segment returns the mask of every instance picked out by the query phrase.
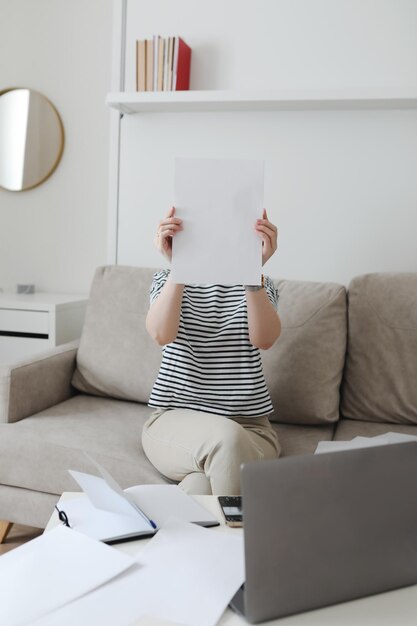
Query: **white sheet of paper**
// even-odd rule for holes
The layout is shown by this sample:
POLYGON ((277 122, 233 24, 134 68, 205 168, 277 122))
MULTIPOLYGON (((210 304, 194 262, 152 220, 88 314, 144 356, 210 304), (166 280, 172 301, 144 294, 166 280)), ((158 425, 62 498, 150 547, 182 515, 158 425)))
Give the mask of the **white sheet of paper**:
POLYGON ((179 520, 186 522, 193 522, 205 525, 212 524, 217 526, 217 518, 209 512, 198 502, 176 485, 155 485, 142 485, 130 487, 126 489, 126 493, 132 497, 139 507, 161 527, 174 515, 179 520))
MULTIPOLYGON (((84 452, 85 455, 90 461, 97 469, 101 475, 101 476, 110 488, 124 500, 131 504, 134 510, 142 515, 142 510, 140 507, 138 510, 138 505, 127 491, 122 489, 122 488, 106 469, 102 466, 86 452, 84 452)), ((105 509, 113 512, 112 505, 108 506, 110 504, 104 495, 104 500, 101 501, 102 509, 104 503, 108 508, 105 509)), ((124 504, 120 505, 124 508, 124 504)))
POLYGON ((389 432, 385 434, 387 435, 383 435, 379 436, 382 437, 386 436, 387 438, 388 443, 393 444, 398 443, 402 443, 412 441, 417 441, 417 436, 413 435, 391 432, 389 432))
POLYGON ((392 432, 388 432, 374 437, 366 437, 358 436, 349 441, 320 441, 315 451, 315 454, 363 448, 391 444, 408 442, 409 441, 417 441, 417 436, 392 432))
POLYGON ((138 555, 138 563, 142 563, 143 567, 133 568, 102 587, 58 610, 38 624, 44 626, 85 626, 95 624, 102 626, 128 626, 144 615, 151 615, 170 621, 191 626, 215 626, 232 597, 244 580, 244 562, 243 535, 205 529, 195 525, 176 521, 171 521, 155 535, 138 555))
POLYGON ((37 619, 75 599, 106 582, 135 564, 134 559, 106 545, 91 539, 82 534, 63 526, 59 526, 35 539, 3 555, 0 560, 0 586, 2 599, 0 603, 0 624, 10 626, 32 623, 37 619))
POLYGON ((174 204, 176 208, 176 215, 183 220, 183 230, 176 233, 173 242, 172 269, 171 274, 173 282, 188 284, 245 284, 260 285, 262 268, 262 242, 254 230, 255 220, 262 218, 263 204, 264 162, 260 160, 230 159, 206 159, 176 158, 175 166, 174 204))
POLYGON ((362 443, 351 440, 353 441, 321 441, 319 442, 315 451, 315 454, 326 453, 349 450, 367 447, 373 447, 382 444, 378 441, 374 442, 362 443))
POLYGON ((135 518, 138 516, 138 512, 126 498, 122 494, 118 493, 108 484, 104 478, 72 470, 69 470, 69 472, 89 498, 95 507, 114 513, 122 515, 129 515, 135 518))

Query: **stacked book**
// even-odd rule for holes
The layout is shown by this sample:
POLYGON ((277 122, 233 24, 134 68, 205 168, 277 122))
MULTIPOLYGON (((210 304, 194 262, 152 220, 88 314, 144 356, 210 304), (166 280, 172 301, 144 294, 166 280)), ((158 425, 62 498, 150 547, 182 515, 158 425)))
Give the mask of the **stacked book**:
POLYGON ((136 91, 170 91, 189 90, 191 57, 191 48, 179 37, 173 37, 163 38, 157 35, 152 39, 136 41, 136 91))

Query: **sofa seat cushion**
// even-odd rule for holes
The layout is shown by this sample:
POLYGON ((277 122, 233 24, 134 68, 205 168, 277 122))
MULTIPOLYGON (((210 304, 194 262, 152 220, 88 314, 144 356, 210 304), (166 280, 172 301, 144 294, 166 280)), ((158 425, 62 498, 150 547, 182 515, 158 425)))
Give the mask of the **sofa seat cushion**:
POLYGON ((381 422, 371 422, 363 420, 359 420, 341 419, 337 425, 335 431, 334 440, 341 441, 351 441, 355 436, 373 437, 390 432, 413 435, 417 436, 417 425, 406 425, 392 424, 381 422))
POLYGON ((281 448, 280 457, 304 454, 313 454, 320 440, 327 441, 332 440, 334 431, 334 425, 307 426, 301 425, 271 423, 277 434, 281 448))
POLYGON ((282 330, 280 338, 272 348, 262 353, 262 359, 266 381, 270 392, 275 411, 270 420, 290 424, 328 424, 339 420, 340 385, 343 371, 346 347, 346 292, 343 286, 333 283, 325 283, 279 280, 275 282, 279 292, 278 310, 282 324, 282 330))
POLYGON ((142 426, 152 410, 143 405, 82 395, 78 395, 49 409, 13 424, 0 424, 0 484, 54 494, 60 494, 64 491, 78 491, 79 487, 68 472, 68 468, 94 474, 97 470, 83 453, 86 452, 108 470, 123 488, 137 484, 167 482, 145 457, 141 443, 142 426))
POLYGON ((153 275, 156 270, 122 266, 109 266, 97 268, 93 281, 83 329, 77 354, 76 368, 72 380, 73 386, 85 393, 131 401, 147 403, 160 366, 161 356, 161 348, 152 341, 145 329, 145 322, 149 304, 149 293, 153 275))
POLYGON ((417 273, 376 273, 354 278, 349 287, 348 341, 345 372, 342 390, 341 415, 352 419, 403 424, 417 424, 417 273))

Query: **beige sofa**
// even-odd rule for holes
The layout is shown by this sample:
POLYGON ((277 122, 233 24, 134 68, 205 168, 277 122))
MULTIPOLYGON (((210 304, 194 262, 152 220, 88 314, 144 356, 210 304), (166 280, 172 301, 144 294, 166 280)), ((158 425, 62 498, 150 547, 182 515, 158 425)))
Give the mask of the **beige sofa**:
MULTIPOLYGON (((151 411, 146 404, 160 361, 160 348, 152 343, 145 331, 145 319, 153 270, 118 266, 98 268, 94 279, 84 328, 79 347, 74 344, 65 345, 35 359, 0 369, 0 519, 41 527, 45 525, 60 494, 78 488, 66 470, 94 471, 83 451, 88 453, 109 470, 123 487, 136 484, 167 482, 145 458, 141 445, 141 428, 151 411)), ((272 419, 281 443, 283 455, 313 453, 319 440, 344 440, 359 435, 372 436, 389 431, 417 434, 417 274, 371 274, 353 279, 347 294, 344 286, 337 284, 276 280, 280 294, 279 309, 283 326, 281 338, 273 348, 263 354, 264 368, 275 409, 272 419)))

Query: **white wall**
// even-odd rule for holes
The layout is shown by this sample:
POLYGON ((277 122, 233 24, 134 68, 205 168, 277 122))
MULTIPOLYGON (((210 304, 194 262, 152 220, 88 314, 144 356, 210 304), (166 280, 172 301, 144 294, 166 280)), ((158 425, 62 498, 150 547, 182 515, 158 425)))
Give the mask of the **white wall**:
MULTIPOLYGON (((279 254, 269 262, 268 272, 275 276, 347 282, 353 274, 381 270, 417 270, 414 234, 417 230, 417 111, 345 112, 321 112, 232 113, 125 116, 122 122, 122 167, 120 210, 119 262, 152 266, 162 263, 152 246, 155 224, 172 200, 172 161, 174 156, 253 156, 267 159, 265 205, 281 230, 279 254)), ((110 84, 112 0, 0 0, 0 89, 12 86, 28 86, 43 92, 58 108, 66 130, 66 143, 62 160, 52 177, 39 187, 19 194, 0 189, 0 289, 14 289, 16 283, 34 282, 42 291, 87 292, 95 267, 106 262, 109 113, 103 103, 110 84)), ((417 2, 413 0, 183 0, 128 0, 126 90, 134 89, 134 40, 154 34, 181 34, 193 48, 192 89, 373 87, 417 88, 417 2)))
MULTIPOLYGON (((265 205, 281 231, 279 253, 270 261, 267 270, 271 275, 296 279, 327 280, 348 283, 352 276, 371 271, 417 271, 415 236, 417 226, 417 111, 301 111, 125 115, 122 121, 118 253, 118 263, 153 266, 163 263, 152 245, 156 222, 172 203, 174 156, 242 157, 264 158, 266 162, 265 205)), ((193 49, 191 89, 265 88, 297 88, 338 89, 385 88, 417 90, 417 2, 411 0, 213 0, 209 3, 190 0, 128 0, 125 90, 135 90, 135 40, 158 34, 165 36, 179 33, 193 49)))
POLYGON ((105 105, 105 96, 110 84, 112 13, 112 0, 0 0, 0 90, 14 86, 23 86, 39 90, 52 101, 61 115, 65 131, 65 146, 62 159, 57 169, 45 183, 34 189, 23 192, 10 192, 0 189, 0 288, 14 290, 17 283, 35 283, 39 290, 87 293, 95 267, 106 262, 109 122, 109 113, 105 105))

